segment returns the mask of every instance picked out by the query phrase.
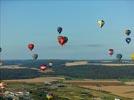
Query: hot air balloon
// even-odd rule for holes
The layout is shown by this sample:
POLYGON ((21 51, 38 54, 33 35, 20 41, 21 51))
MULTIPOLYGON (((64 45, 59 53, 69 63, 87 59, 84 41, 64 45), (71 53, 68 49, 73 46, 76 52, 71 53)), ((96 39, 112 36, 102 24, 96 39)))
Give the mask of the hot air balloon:
POLYGON ((110 53, 108 54, 112 56, 114 52, 114 50, 113 49, 109 49, 108 53, 110 53))
POLYGON ((59 33, 59 35, 62 31, 62 27, 58 27, 57 30, 59 33))
POLYGON ((131 30, 125 30, 125 33, 128 37, 131 33, 131 30))
POLYGON ((32 51, 34 47, 34 44, 30 43, 29 45, 28 43, 28 48, 32 51))
POLYGON ((131 60, 133 60, 134 62, 134 53, 132 53, 131 56, 131 60))
POLYGON ((48 65, 50 66, 48 67, 52 67, 53 65, 54 64, 50 62, 48 65))
POLYGON ((6 86, 7 85, 3 82, 1 82, 0 85, 0 89, 4 89, 6 86))
POLYGON ((103 27, 105 23, 104 20, 100 20, 97 22, 100 28, 102 28, 103 27))
POLYGON ((41 65, 40 66, 40 71, 45 71, 47 69, 47 65, 43 64, 41 65))
POLYGON ((38 57, 38 54, 32 54, 33 61, 34 59, 35 61, 38 57))
POLYGON ((52 93, 48 93, 46 96, 46 97, 48 100, 52 100, 53 98, 53 94, 52 93))
POLYGON ((122 54, 117 54, 116 57, 118 61, 119 59, 119 62, 122 58, 122 54))
POLYGON ((58 36, 58 40, 59 44, 63 46, 66 42, 67 44, 68 38, 64 36, 63 36, 58 36))
POLYGON ((126 38, 126 42, 129 44, 131 42, 131 38, 126 38))
POLYGON ((0 52, 2 52, 2 48, 0 46, 0 52))

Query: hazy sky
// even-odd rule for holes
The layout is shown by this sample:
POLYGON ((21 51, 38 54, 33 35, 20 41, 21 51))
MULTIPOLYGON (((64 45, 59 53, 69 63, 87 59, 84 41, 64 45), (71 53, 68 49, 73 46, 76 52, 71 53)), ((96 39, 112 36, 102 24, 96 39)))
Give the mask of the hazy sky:
POLYGON ((114 59, 117 53, 122 53, 124 59, 130 58, 130 54, 134 51, 134 1, 132 0, 88 0, 45 0, 0 0, 0 41, 0 45, 3 50, 1 55, 2 59, 31 59, 31 54, 27 47, 28 43, 34 43, 35 45, 33 52, 39 54, 39 59, 98 59, 114 59), (68 36, 69 40, 68 43, 62 47, 58 44, 57 39, 58 34, 57 29, 58 26, 62 26, 63 30, 62 35, 68 36), (128 45, 125 40, 127 36, 123 33, 126 29, 130 29, 132 32, 130 36, 132 39, 131 43, 128 45), (102 18, 105 22, 104 28, 100 29, 97 24, 97 20, 101 20, 102 18), (108 54, 108 49, 112 47, 115 51, 113 56, 111 58, 108 54))

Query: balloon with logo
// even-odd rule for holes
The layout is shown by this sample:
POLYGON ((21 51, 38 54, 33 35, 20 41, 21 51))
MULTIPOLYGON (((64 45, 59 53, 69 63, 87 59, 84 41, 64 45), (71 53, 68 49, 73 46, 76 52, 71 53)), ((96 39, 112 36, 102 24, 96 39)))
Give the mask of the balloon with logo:
POLYGON ((43 64, 41 64, 40 67, 40 71, 45 71, 47 69, 47 65, 43 64))
POLYGON ((58 27, 57 30, 60 35, 63 29, 62 28, 62 27, 58 27))
POLYGON ((109 49, 108 53, 111 57, 113 55, 114 51, 113 49, 109 49))
POLYGON ((129 30, 125 30, 125 33, 128 37, 131 33, 131 30, 127 29, 129 30))
POLYGON ((34 47, 34 44, 30 43, 31 44, 28 44, 29 51, 30 49, 32 51, 34 47))
POLYGON ((32 54, 32 56, 33 60, 37 60, 38 56, 38 54, 32 54))
POLYGON ((61 46, 62 46, 66 43, 68 42, 68 38, 65 36, 58 36, 58 41, 61 46))
POLYGON ((117 54, 116 57, 118 61, 121 61, 122 57, 122 54, 117 54))
POLYGON ((46 97, 48 100, 52 100, 53 98, 53 94, 52 93, 48 93, 46 96, 46 97))
POLYGON ((100 28, 102 28, 104 25, 105 24, 104 20, 98 20, 98 22, 97 22, 100 28))
POLYGON ((127 37, 129 38, 126 38, 126 42, 129 44, 131 42, 131 38, 127 37))

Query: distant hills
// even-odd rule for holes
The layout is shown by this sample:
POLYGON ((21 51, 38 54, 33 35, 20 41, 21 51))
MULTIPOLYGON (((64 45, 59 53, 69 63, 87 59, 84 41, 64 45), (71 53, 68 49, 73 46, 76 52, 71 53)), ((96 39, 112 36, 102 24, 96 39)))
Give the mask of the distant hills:
MULTIPOLYGON (((76 78, 83 79, 83 78, 86 79, 134 79, 134 67, 132 64, 131 66, 125 65, 124 66, 116 67, 111 66, 109 67, 102 65, 93 65, 94 62, 95 63, 100 63, 100 61, 84 61, 66 60, 39 60, 35 61, 31 60, 6 60, 8 61, 4 61, 4 67, 5 65, 7 66, 18 65, 21 67, 27 67, 24 69, 12 69, 4 68, 0 69, 0 80, 5 79, 23 79, 36 77, 45 76, 64 76, 68 79, 76 78), (50 62, 54 63, 52 68, 53 72, 43 73, 41 73, 37 70, 33 70, 39 68, 40 64, 47 64, 50 62), (72 64, 76 66, 74 67, 67 67, 66 64, 72 64), (92 64, 88 64, 89 62, 92 63, 92 64)), ((105 62, 105 64, 112 63, 108 61, 109 62, 105 62)), ((114 64, 116 63, 114 62, 113 62, 114 64)))

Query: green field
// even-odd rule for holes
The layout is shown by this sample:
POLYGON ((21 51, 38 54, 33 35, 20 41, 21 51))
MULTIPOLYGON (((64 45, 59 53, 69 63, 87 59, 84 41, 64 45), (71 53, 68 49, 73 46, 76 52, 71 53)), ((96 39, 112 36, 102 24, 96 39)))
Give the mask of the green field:
MULTIPOLYGON (((4 91, 11 91, 13 92, 18 90, 21 91, 29 91, 30 93, 30 98, 33 98, 35 100, 47 100, 46 95, 46 94, 51 92, 52 93, 54 94, 54 98, 51 100, 114 100, 114 98, 120 98, 122 100, 131 100, 131 99, 120 97, 112 94, 108 92, 96 90, 82 88, 75 85, 67 84, 66 84, 62 82, 54 82, 51 84, 36 83, 32 84, 34 83, 8 83, 7 82, 8 86, 4 91)), ((24 99, 19 99, 22 100, 26 100, 24 99)))

